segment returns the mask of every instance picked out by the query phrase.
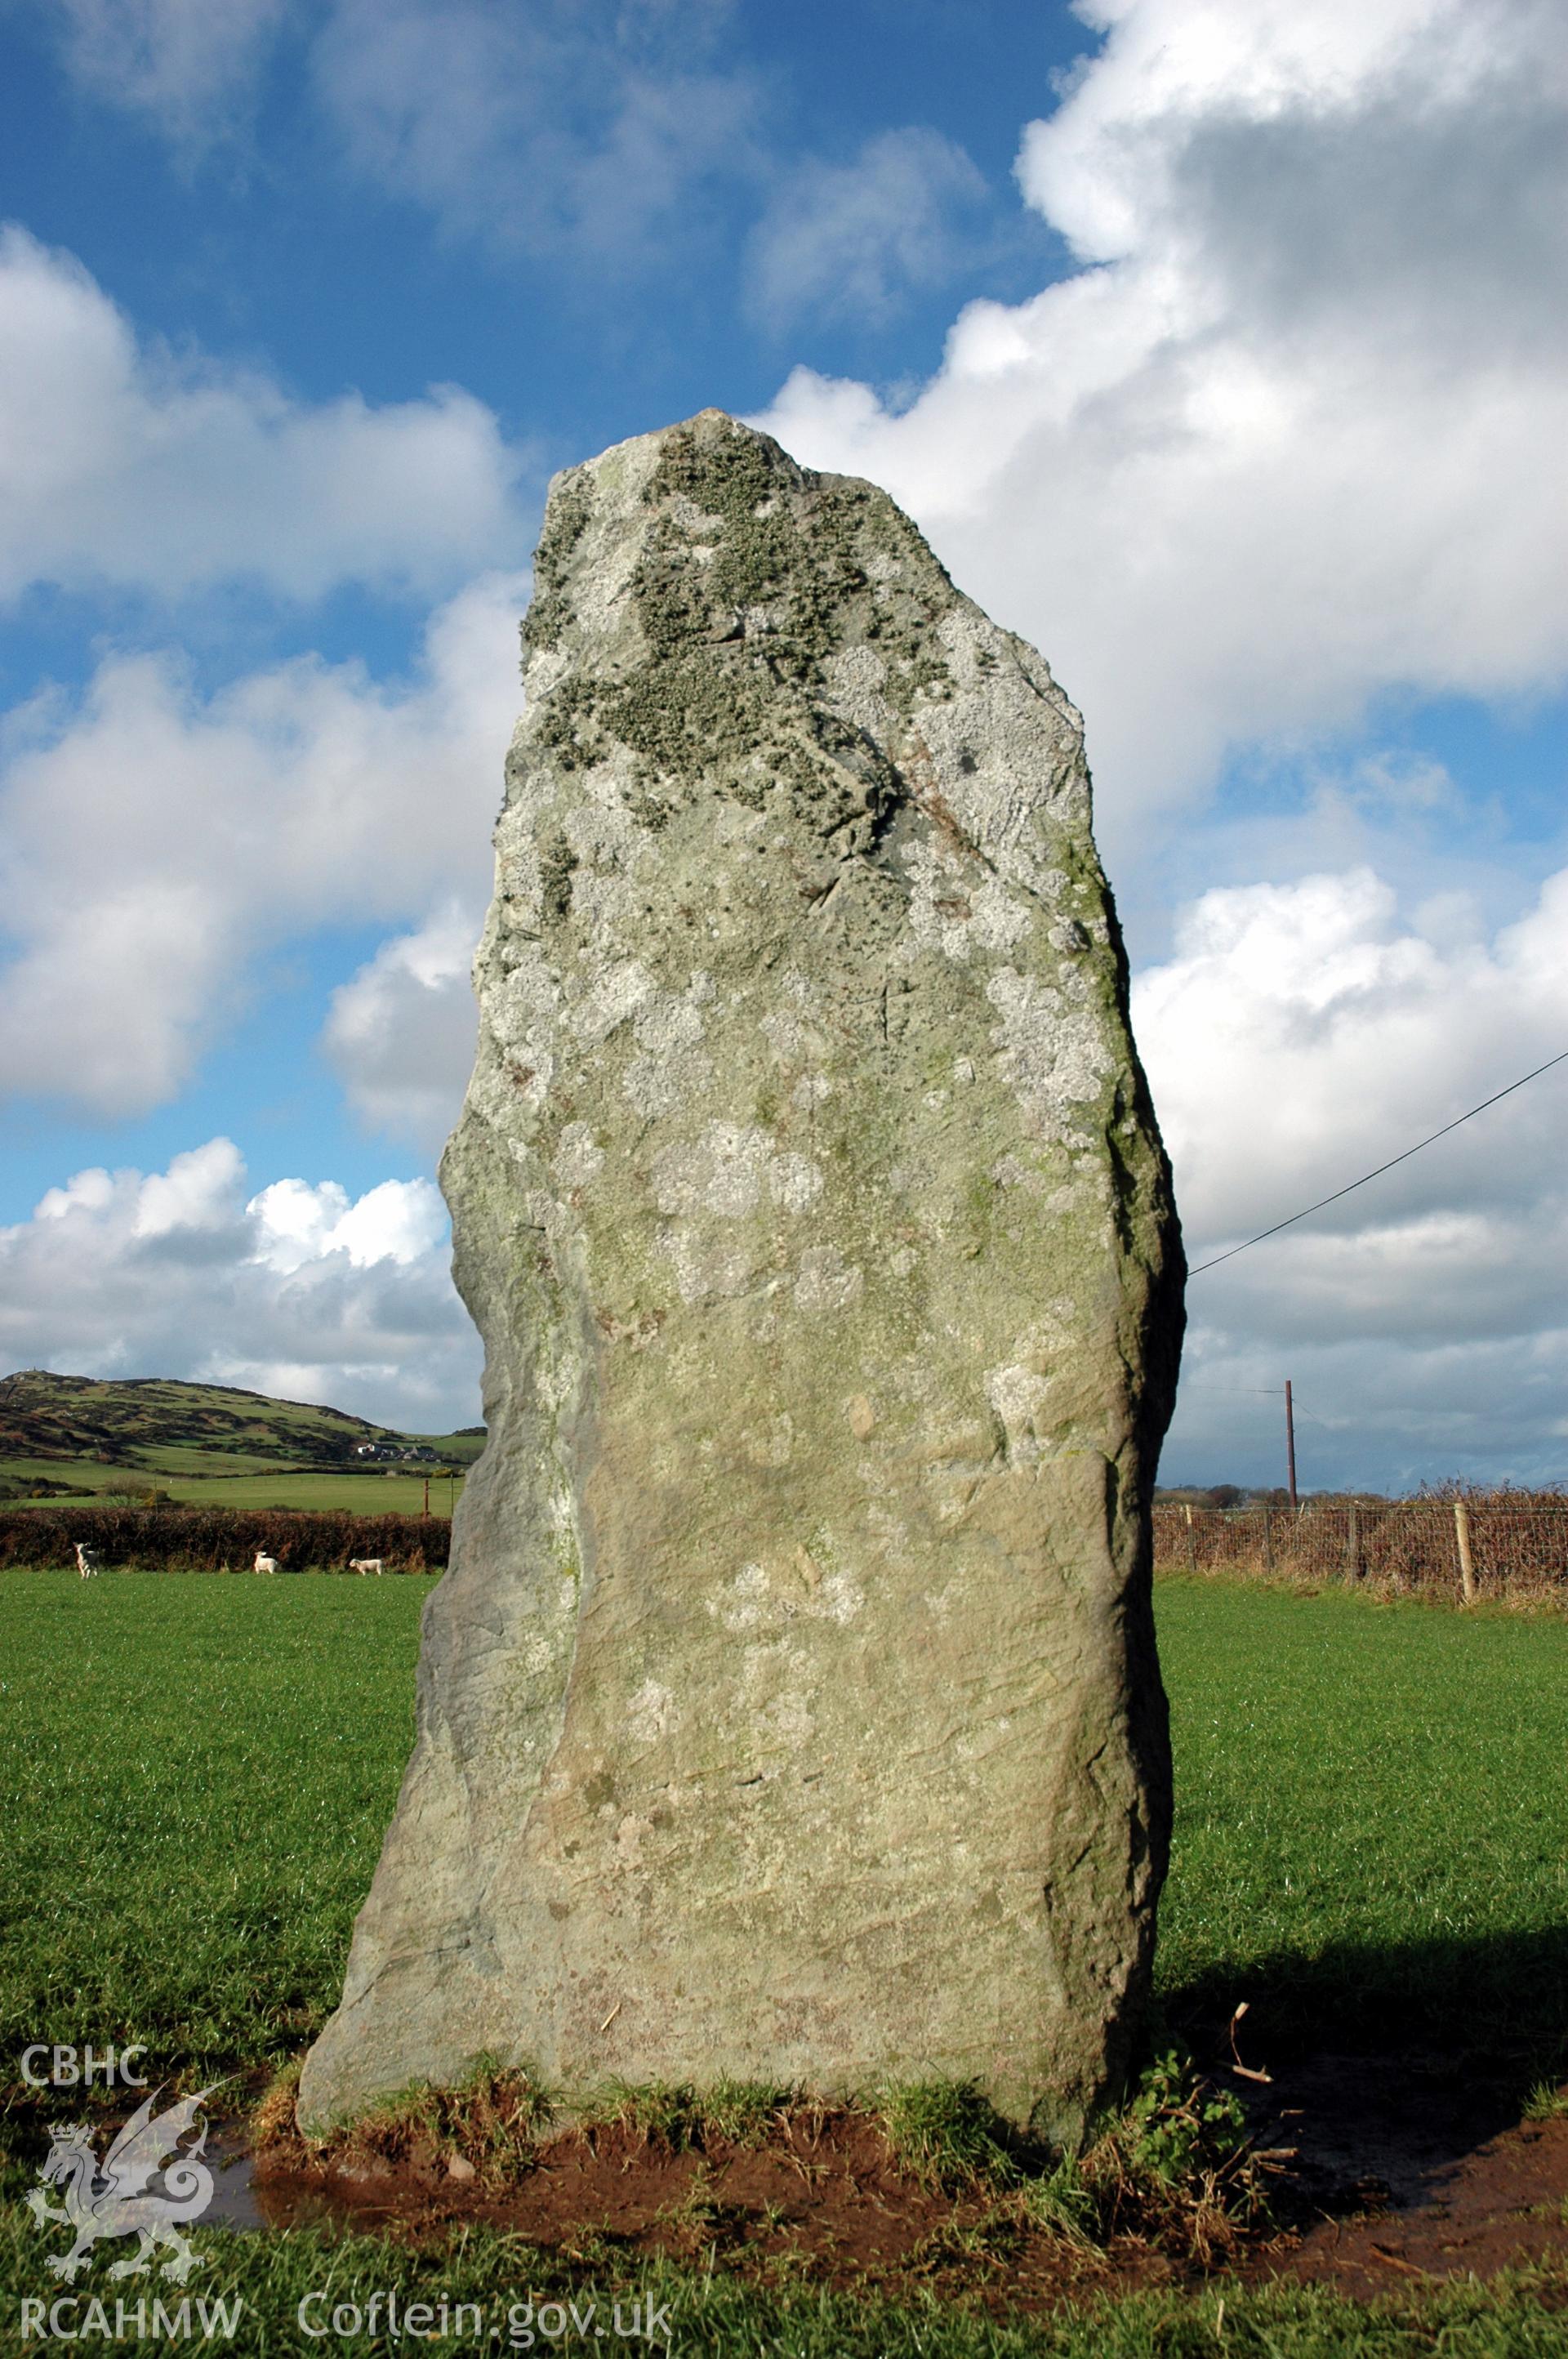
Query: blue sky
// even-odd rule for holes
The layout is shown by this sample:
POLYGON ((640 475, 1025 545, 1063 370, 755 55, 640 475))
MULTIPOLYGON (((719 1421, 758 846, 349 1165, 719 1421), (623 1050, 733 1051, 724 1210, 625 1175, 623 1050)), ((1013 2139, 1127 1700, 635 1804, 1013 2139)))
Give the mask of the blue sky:
MULTIPOLYGON (((1564 516, 1564 65, 1552 9, 1519 0, 1091 0, 1068 7, 883 0, 776 9, 741 0, 11 0, 0 9, 0 947, 1 1348, 6 1365, 216 1376, 435 1429, 474 1415, 477 1348, 450 1290, 432 1172, 472 1046, 466 957, 482 911, 530 549, 551 471, 712 402, 768 424, 802 461, 872 475, 915 515, 962 586, 1041 647, 1084 712, 1104 848, 1135 960, 1136 1016, 1196 1262, 1378 1163, 1568 1043, 1564 516)), ((1194 1282, 1188 1364, 1165 1479, 1272 1479, 1279 1386, 1297 1383, 1305 1480, 1399 1488, 1454 1471, 1531 1481, 1568 1474, 1563 1075, 1553 1076, 1315 1222, 1194 1282)))

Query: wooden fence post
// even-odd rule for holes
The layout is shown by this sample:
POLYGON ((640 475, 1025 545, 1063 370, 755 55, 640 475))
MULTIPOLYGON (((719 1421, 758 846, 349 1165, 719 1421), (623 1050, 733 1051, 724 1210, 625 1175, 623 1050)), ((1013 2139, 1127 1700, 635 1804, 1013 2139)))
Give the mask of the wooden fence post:
POLYGON ((1454 1514, 1460 1570, 1463 1603, 1474 1604, 1476 1596, 1467 1502, 1461 1497, 1454 1500, 1454 1514))
POLYGON ((1346 1549, 1346 1579, 1350 1582, 1357 1580, 1360 1574, 1358 1542, 1358 1521, 1357 1506, 1353 1503, 1348 1506, 1346 1549))
POLYGON ((1186 1550, 1189 1571, 1196 1571, 1196 1555, 1193 1509, 1190 1502, 1184 1504, 1186 1532, 1186 1550))
POLYGON ((1263 1548, 1266 1571, 1271 1574, 1274 1569, 1271 1530, 1270 1509, 1266 1506, 1262 1509, 1263 1548))

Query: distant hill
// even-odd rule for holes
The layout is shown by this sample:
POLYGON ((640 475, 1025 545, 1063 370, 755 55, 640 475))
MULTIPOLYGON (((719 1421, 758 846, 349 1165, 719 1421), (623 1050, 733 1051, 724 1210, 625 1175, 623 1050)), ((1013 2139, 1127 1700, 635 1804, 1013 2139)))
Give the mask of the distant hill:
POLYGON ((378 1444, 394 1451, 439 1444, 437 1454, 450 1463, 470 1461, 483 1437, 425 1436, 400 1432, 332 1408, 279 1400, 243 1389, 155 1378, 100 1380, 28 1369, 0 1378, 0 1459, 73 1459, 135 1468, 154 1467, 170 1449, 324 1470, 351 1465, 361 1444, 378 1444))

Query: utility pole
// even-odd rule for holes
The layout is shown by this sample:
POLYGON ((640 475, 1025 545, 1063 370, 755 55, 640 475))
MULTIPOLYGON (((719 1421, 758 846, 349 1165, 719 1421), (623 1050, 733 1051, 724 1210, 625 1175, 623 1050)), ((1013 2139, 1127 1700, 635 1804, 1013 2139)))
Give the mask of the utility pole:
POLYGON ((1284 1387, 1289 1501, 1292 1513, 1296 1512, 1298 1507, 1295 1449, 1293 1423, 1293 1405, 1292 1381, 1287 1379, 1284 1387))
POLYGON ((427 1518, 429 1514, 429 1489, 430 1478, 427 1471, 424 1476, 424 1495, 422 1511, 422 1516, 427 1518))

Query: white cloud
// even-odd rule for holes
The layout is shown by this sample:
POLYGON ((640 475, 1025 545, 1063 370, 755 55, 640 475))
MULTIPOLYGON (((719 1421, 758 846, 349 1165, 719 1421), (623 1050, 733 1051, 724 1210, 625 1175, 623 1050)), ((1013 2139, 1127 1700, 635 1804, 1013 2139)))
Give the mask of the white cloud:
POLYGON ((748 244, 748 309, 764 324, 779 328, 809 312, 880 327, 896 315, 911 291, 939 284, 952 274, 964 251, 953 217, 985 195, 985 182, 963 149, 933 129, 917 126, 878 133, 847 165, 809 158, 783 176, 748 244))
POLYGON ((962 584, 1040 644, 1085 712, 1108 836, 1130 844, 1137 816, 1207 786, 1227 746, 1347 723, 1385 687, 1488 696, 1554 687, 1568 664, 1568 489, 1558 454, 1568 442, 1568 329, 1551 294, 1568 270, 1568 60, 1555 12, 1517 0, 1400 0, 1375 10, 1337 0, 1098 0, 1083 12, 1109 37, 1053 116, 1027 132, 1019 168, 1025 196, 1070 241, 1081 267, 1022 305, 972 302, 954 325, 942 367, 914 406, 892 416, 867 387, 795 371, 763 421, 807 463, 871 474, 914 510, 962 584))
POLYGON ((389 1423, 434 1431, 473 1421, 478 1396, 479 1343, 449 1284, 444 1210, 429 1181, 385 1181, 352 1201, 339 1184, 284 1178, 246 1199, 244 1162, 232 1141, 219 1138, 173 1158, 166 1173, 85 1170, 45 1194, 30 1220, 0 1230, 0 1352, 5 1363, 92 1375, 155 1374, 229 1384, 347 1408, 389 1423))
POLYGON ((438 1190, 428 1180, 381 1182, 353 1202, 338 1182, 325 1181, 313 1187, 300 1179, 274 1181, 245 1206, 257 1226, 256 1257, 275 1269, 289 1274, 326 1253, 343 1251, 357 1267, 384 1260, 411 1264, 435 1249, 445 1237, 447 1219, 438 1190))
MULTIPOLYGON (((137 1185, 131 1227, 135 1237, 166 1237, 178 1233, 223 1229, 229 1224, 231 1195, 243 1172, 243 1160, 232 1141, 222 1137, 174 1158, 165 1174, 149 1174, 137 1185)), ((96 1170, 91 1177, 101 1184, 107 1175, 96 1170)), ((43 1200, 48 1205, 54 1190, 43 1200)))
MULTIPOLYGON (((1211 892, 1183 915, 1173 958, 1134 984, 1133 1019, 1173 1164, 1190 1261, 1200 1265, 1404 1151, 1568 1046, 1568 870, 1547 880, 1534 907, 1491 936, 1449 897, 1404 916, 1386 883, 1363 870, 1211 892)), ((1351 1473, 1386 1488, 1465 1462, 1478 1472, 1560 1474, 1568 1332, 1561 1309, 1568 1269, 1568 1183, 1561 1155, 1568 1067, 1561 1067, 1320 1213, 1191 1281, 1192 1331, 1178 1419, 1165 1463, 1196 1472, 1193 1452, 1204 1449, 1215 1480, 1245 1464, 1248 1429, 1236 1406, 1250 1387, 1297 1380, 1311 1419, 1327 1430, 1331 1481, 1351 1473)), ((1272 1430, 1278 1410, 1253 1392, 1248 1414, 1272 1430)))
POLYGON ((292 19, 299 31, 309 84, 339 159, 349 171, 426 209, 444 230, 506 252, 590 254, 599 276, 665 265, 704 234, 697 214, 705 183, 760 181, 767 168, 758 142, 762 78, 719 56, 733 0, 534 0, 499 6, 493 0, 321 0, 303 10, 284 0, 43 0, 53 10, 64 70, 92 99, 141 116, 186 158, 240 128, 253 108, 274 36, 292 19))
MULTIPOLYGON (((1173 960, 1142 974, 1134 984, 1134 1023, 1174 1164, 1195 1260, 1357 1176, 1568 1045, 1568 869, 1547 881, 1533 909, 1488 941, 1444 903, 1421 914, 1438 937, 1400 918, 1391 889, 1365 869, 1280 886, 1221 888, 1204 897, 1180 919, 1173 960)), ((1326 1220, 1331 1228, 1452 1206, 1477 1200, 1518 1205, 1519 1191, 1555 1183, 1561 1106, 1546 1082, 1447 1147, 1412 1162, 1326 1220)))
POLYGON ((78 704, 47 698, 13 723, 14 752, 0 784, 0 910, 16 948, 3 976, 8 1019, 0 1045, 0 1092, 66 1098, 114 1115, 144 1109, 178 1091, 202 1046, 234 1008, 260 948, 330 922, 397 922, 427 911, 433 894, 455 893, 471 908, 489 891, 489 831, 500 801, 502 762, 518 703, 515 623, 527 592, 520 577, 491 576, 473 584, 432 617, 419 675, 400 686, 372 682, 360 667, 299 658, 200 696, 177 659, 155 656, 107 658, 78 704))
POLYGON ((56 0, 67 67, 77 82, 99 99, 152 118, 180 145, 198 147, 228 125, 233 105, 250 85, 268 40, 287 15, 288 0, 56 0))
POLYGON ((373 408, 354 393, 316 406, 293 399, 271 379, 138 342, 130 323, 79 264, 13 226, 0 232, 0 340, 9 357, 0 379, 0 598, 42 582, 81 591, 121 586, 173 597, 233 580, 254 580, 277 595, 310 599, 348 580, 395 591, 443 591, 485 564, 516 560, 525 534, 514 495, 521 462, 503 443, 492 412, 458 387, 436 387, 423 399, 373 408))
POLYGON ((416 930, 384 942, 371 961, 334 994, 322 1041, 352 1107, 366 1125, 437 1155, 456 1121, 473 1060, 477 1014, 469 978, 481 922, 473 910, 450 901, 416 930))
POLYGON ((590 248, 600 270, 645 265, 670 247, 672 229, 690 236, 694 191, 713 174, 745 176, 757 168, 752 147, 756 95, 746 73, 708 65, 711 38, 730 12, 725 5, 607 5, 605 0, 533 0, 528 8, 495 8, 483 0, 334 0, 312 52, 317 93, 334 122, 349 165, 397 194, 427 206, 448 229, 508 249, 590 248))

